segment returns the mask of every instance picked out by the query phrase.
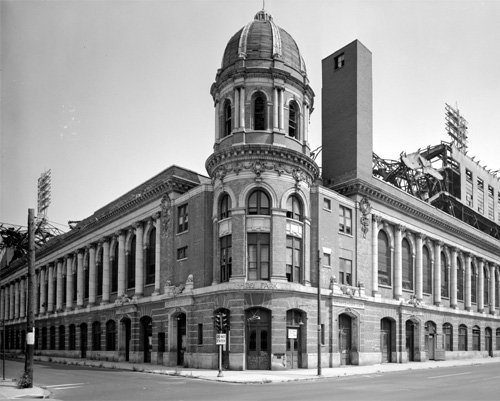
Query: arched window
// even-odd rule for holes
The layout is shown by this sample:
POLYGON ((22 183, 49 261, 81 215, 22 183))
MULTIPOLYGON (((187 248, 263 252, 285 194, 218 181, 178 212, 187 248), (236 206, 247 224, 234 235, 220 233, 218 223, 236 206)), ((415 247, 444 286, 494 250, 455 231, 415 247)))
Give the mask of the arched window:
POLYGON ((288 136, 299 139, 298 138, 299 116, 297 104, 295 102, 291 102, 289 106, 288 132, 288 136))
POLYGON ((444 347, 445 351, 453 351, 453 329, 451 324, 446 322, 443 326, 444 347))
POLYGON ((134 234, 130 242, 130 246, 128 250, 127 259, 127 289, 135 288, 135 270, 136 248, 136 237, 134 234))
POLYGON ((258 189, 253 191, 250 195, 248 199, 248 203, 247 212, 250 215, 270 215, 270 203, 268 195, 263 191, 258 189))
POLYGON ((471 302, 476 304, 477 300, 477 270, 475 264, 471 264, 471 302))
POLYGON ((224 104, 224 126, 223 137, 225 137, 231 134, 232 130, 232 113, 231 104, 229 100, 226 100, 224 104))
POLYGON ((472 350, 475 351, 479 351, 481 350, 480 343, 480 329, 478 326, 474 326, 472 329, 472 350))
POLYGON ((61 350, 65 350, 65 327, 64 325, 60 325, 59 328, 59 345, 58 349, 61 350))
POLYGON ((297 196, 293 195, 292 195, 288 198, 287 203, 287 218, 293 219, 301 221, 303 220, 303 214, 302 205, 300 201, 297 196))
POLYGON ((101 349, 101 325, 99 321, 96 321, 92 323, 92 349, 95 351, 100 351, 101 349))
POLYGON ((500 350, 500 328, 497 328, 496 331, 496 349, 497 351, 500 350))
POLYGON ((103 251, 102 247, 100 247, 97 258, 98 262, 96 266, 97 274, 96 291, 96 295, 98 296, 102 296, 103 282, 103 251))
POLYGON ((432 269, 429 250, 426 246, 424 246, 422 251, 423 273, 423 292, 429 294, 433 293, 432 292, 432 269))
POLYGON ((230 197, 227 193, 221 196, 219 207, 219 220, 220 220, 231 217, 231 209, 232 205, 231 204, 231 199, 230 197))
POLYGON ((459 340, 458 346, 458 350, 460 351, 464 351, 468 350, 467 328, 467 326, 463 325, 459 325, 459 331, 458 342, 459 340))
POLYGON ((110 252, 111 258, 111 292, 117 292, 118 288, 118 257, 119 259, 118 252, 118 244, 119 243, 115 242, 113 248, 110 252))
POLYGON ((414 285, 413 272, 413 259, 411 254, 411 250, 409 241, 405 237, 402 241, 402 275, 403 273, 402 281, 403 289, 409 290, 413 290, 414 285))
POLYGON ((116 349, 116 324, 114 320, 108 320, 106 324, 106 351, 115 351, 116 349))
POLYGON ((457 259, 457 299, 461 301, 465 300, 464 299, 464 272, 462 264, 460 259, 457 259))
POLYGON ((488 270, 485 266, 483 269, 483 297, 484 307, 487 307, 489 304, 489 274, 488 270))
POLYGON ((265 102, 266 104, 264 97, 261 95, 259 95, 255 97, 254 102, 254 130, 264 130, 266 129, 265 118, 265 102))
POLYGON ((386 233, 381 230, 378 235, 378 280, 379 284, 386 285, 391 285, 392 280, 391 279, 392 276, 391 271, 391 256, 389 243, 389 239, 386 233))
POLYGON ((156 228, 153 227, 149 234, 148 241, 148 245, 146 251, 146 260, 145 267, 146 265, 145 283, 146 285, 155 284, 156 256, 156 228))
POLYGON ((441 267, 440 265, 441 271, 441 296, 446 298, 449 297, 449 269, 445 253, 441 251, 441 267))

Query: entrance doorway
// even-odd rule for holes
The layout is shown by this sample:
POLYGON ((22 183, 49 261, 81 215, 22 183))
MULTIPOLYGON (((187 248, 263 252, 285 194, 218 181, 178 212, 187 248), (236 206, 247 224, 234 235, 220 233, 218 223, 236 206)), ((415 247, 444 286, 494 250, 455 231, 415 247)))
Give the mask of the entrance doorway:
POLYGON ((408 360, 409 361, 415 361, 415 342, 416 334, 415 336, 416 327, 416 323, 410 320, 407 320, 406 323, 405 327, 406 337, 406 349, 408 360))
POLYGON ((186 320, 186 316, 183 312, 176 316, 177 322, 177 366, 184 366, 184 356, 186 349, 186 320))
POLYGON ((387 363, 392 362, 392 337, 393 322, 389 318, 385 318, 381 320, 381 325, 380 346, 382 357, 382 363, 387 363))
POLYGON ((305 316, 304 312, 297 310, 289 310, 287 313, 286 346, 286 354, 287 368, 295 369, 298 368, 302 368, 302 342, 303 344, 302 335, 302 330, 304 326, 305 316))
POLYGON ((131 320, 125 316, 120 322, 121 323, 120 338, 120 346, 119 348, 120 352, 124 352, 125 361, 130 361, 130 353, 131 331, 131 320))
POLYGON ((270 311, 260 308, 254 308, 246 311, 246 345, 247 369, 252 370, 269 370, 271 360, 270 356, 271 350, 271 315, 270 311))
POLYGON ((345 314, 341 314, 339 317, 339 341, 340 363, 342 365, 351 365, 351 356, 352 334, 352 319, 349 315, 345 314))
POLYGON ((436 325, 433 321, 428 321, 425 326, 425 342, 427 354, 429 360, 435 360, 436 341, 437 337, 436 325))
POLYGON ((144 363, 151 363, 152 339, 152 320, 150 316, 145 316, 140 319, 140 324, 141 330, 140 334, 141 344, 143 352, 143 359, 144 363))
POLYGON ((87 331, 87 325, 86 323, 82 323, 81 325, 80 323, 80 348, 81 358, 86 358, 86 354, 88 341, 87 336, 88 336, 87 331))

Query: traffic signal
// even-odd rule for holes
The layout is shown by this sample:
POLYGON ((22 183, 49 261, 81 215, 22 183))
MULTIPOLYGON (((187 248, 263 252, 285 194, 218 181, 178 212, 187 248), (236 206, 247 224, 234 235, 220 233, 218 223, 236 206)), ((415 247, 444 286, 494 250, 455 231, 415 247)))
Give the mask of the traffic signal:
POLYGON ((228 314, 226 313, 221 313, 222 321, 222 331, 226 332, 230 329, 229 318, 228 314))
POLYGON ((220 313, 219 313, 214 316, 214 318, 215 328, 217 332, 221 332, 222 330, 222 317, 220 313))

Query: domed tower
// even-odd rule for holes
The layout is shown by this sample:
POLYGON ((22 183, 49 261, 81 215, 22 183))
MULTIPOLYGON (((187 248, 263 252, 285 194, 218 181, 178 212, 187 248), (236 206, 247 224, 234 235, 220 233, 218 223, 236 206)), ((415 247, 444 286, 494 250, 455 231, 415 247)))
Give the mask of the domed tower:
POLYGON ((214 153, 206 160, 206 168, 214 184, 214 282, 265 280, 293 282, 304 285, 310 285, 310 187, 319 176, 319 168, 311 158, 308 137, 309 114, 313 109, 314 94, 309 85, 305 65, 296 42, 286 31, 275 24, 270 14, 262 10, 230 39, 225 49, 221 67, 211 88, 215 106, 215 136, 214 153))

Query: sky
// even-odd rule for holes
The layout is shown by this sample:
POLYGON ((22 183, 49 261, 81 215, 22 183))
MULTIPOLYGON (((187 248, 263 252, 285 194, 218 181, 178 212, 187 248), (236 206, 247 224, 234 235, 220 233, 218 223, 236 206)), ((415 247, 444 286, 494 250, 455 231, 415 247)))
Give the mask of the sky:
MULTIPOLYGON (((212 151, 214 138, 214 106, 210 91, 227 42, 262 9, 262 0, 129 0, 21 1, 0 0, 0 223, 26 225, 28 209, 37 207, 37 179, 48 168, 52 173, 52 201, 47 213, 49 222, 66 231, 68 220, 80 220, 173 164, 207 175, 204 163, 212 151)), ((316 95, 310 122, 310 149, 321 146, 321 60, 357 38, 371 50, 373 58, 373 116, 374 152, 384 158, 397 159, 402 151, 409 152, 450 139, 445 130, 445 103, 456 106, 469 123, 469 154, 492 170, 500 169, 498 114, 500 107, 500 0, 479 1, 407 0, 265 0, 265 7, 277 24, 293 36, 306 63, 310 84, 316 95)))

